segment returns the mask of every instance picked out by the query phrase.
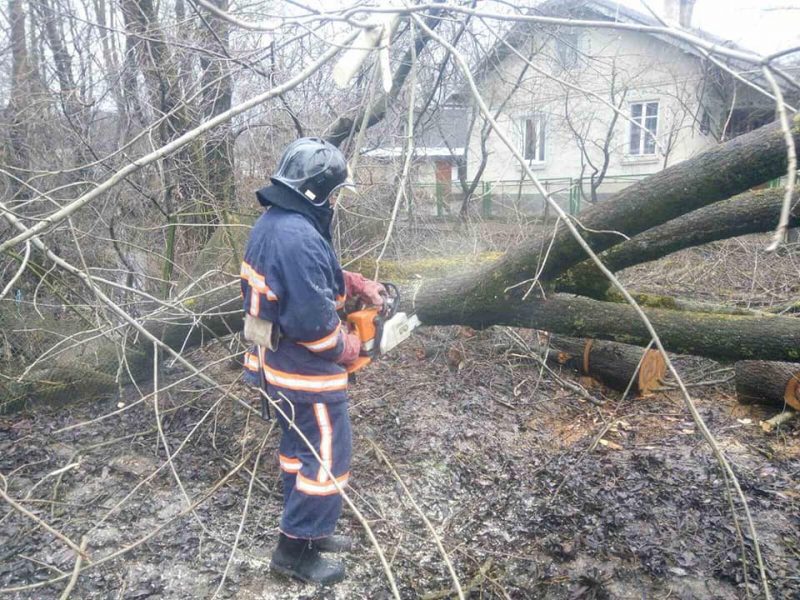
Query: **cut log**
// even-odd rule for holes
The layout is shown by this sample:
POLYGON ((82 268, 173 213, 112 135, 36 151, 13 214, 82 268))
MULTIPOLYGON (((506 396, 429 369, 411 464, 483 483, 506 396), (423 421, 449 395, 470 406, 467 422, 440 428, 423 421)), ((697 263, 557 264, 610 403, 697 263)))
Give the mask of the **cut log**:
POLYGON ((783 362, 749 361, 740 361, 735 364, 735 379, 737 398, 740 403, 750 403, 769 404, 782 407, 787 405, 796 410, 800 410, 800 364, 783 362))
POLYGON ((554 336, 550 343, 552 351, 549 355, 558 362, 598 381, 610 388, 619 391, 625 391, 631 384, 631 391, 640 395, 647 394, 660 385, 666 373, 666 363, 658 350, 644 350, 640 347, 600 340, 567 338, 554 336))

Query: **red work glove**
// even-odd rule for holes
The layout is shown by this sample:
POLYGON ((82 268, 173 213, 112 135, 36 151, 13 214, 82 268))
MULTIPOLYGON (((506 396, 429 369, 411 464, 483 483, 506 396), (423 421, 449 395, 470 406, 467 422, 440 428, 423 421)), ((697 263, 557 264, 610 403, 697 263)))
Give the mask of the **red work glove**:
POLYGON ((356 273, 345 271, 343 272, 345 283, 347 297, 355 296, 370 305, 380 307, 384 304, 384 300, 383 296, 386 292, 384 286, 377 282, 367 279, 363 275, 356 273))
POLYGON ((341 354, 339 356, 336 361, 339 364, 346 365, 356 360, 360 354, 361 346, 361 341, 357 335, 349 333, 344 333, 344 347, 341 354))

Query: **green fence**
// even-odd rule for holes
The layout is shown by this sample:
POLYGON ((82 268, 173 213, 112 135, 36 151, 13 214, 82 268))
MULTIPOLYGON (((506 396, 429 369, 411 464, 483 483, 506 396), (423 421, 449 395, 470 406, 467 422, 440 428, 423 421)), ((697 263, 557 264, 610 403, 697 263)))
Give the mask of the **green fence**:
MULTIPOLYGON (((472 211, 484 218, 502 218, 509 215, 528 216, 539 216, 547 213, 544 199, 532 182, 525 180, 482 180, 476 187, 470 201, 472 211)), ((444 217, 459 214, 464 195, 459 182, 454 181, 450 184, 443 182, 414 182, 411 186, 413 201, 409 201, 408 210, 417 214, 444 217)), ((566 211, 572 215, 578 214, 586 204, 586 199, 591 198, 590 185, 587 179, 582 181, 578 178, 547 178, 538 181, 551 196, 566 211)), ((645 176, 609 176, 604 179, 597 191, 600 199, 612 195, 645 176)))
MULTIPOLYGON (((525 180, 482 180, 476 187, 470 200, 471 212, 484 218, 539 217, 551 214, 542 196, 532 182, 525 180)), ((443 217, 454 216, 460 213, 464 195, 458 181, 454 181, 449 185, 445 182, 414 182, 411 186, 412 202, 409 198, 409 214, 443 217)), ((539 182, 564 211, 575 216, 591 202, 591 185, 588 178, 542 178, 539 182)), ((606 176, 596 190, 597 197, 600 202, 649 175, 617 175, 606 176)), ((784 184, 781 178, 769 182, 767 187, 778 187, 784 184)))

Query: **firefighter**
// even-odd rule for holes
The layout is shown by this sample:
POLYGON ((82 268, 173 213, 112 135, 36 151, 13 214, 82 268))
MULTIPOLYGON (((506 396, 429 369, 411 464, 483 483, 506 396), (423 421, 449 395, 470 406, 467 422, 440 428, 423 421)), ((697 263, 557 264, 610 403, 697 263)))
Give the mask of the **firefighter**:
POLYGON ((346 159, 337 148, 318 138, 300 138, 287 147, 271 182, 255 194, 265 211, 253 225, 240 272, 245 314, 244 337, 256 346, 245 357, 246 374, 251 383, 262 384, 270 398, 279 403, 277 415, 282 431, 279 453, 283 484, 283 510, 278 543, 269 565, 274 572, 326 586, 344 579, 344 565, 321 554, 328 552, 344 552, 351 548, 351 539, 333 533, 342 508, 342 499, 334 480, 343 488, 350 478, 351 432, 346 391, 348 380, 346 365, 359 357, 360 339, 343 328, 338 314, 349 295, 378 306, 382 305, 383 286, 358 274, 342 271, 332 246, 331 221, 339 189, 352 185, 346 159))

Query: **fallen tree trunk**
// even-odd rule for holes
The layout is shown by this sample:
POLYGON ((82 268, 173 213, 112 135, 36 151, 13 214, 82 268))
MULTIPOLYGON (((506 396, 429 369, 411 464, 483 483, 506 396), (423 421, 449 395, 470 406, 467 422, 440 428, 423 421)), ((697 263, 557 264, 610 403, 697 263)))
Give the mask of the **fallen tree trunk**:
MULTIPOLYGON (((25 399, 55 403, 80 399, 91 399, 116 393, 122 386, 132 381, 145 381, 153 375, 153 345, 134 333, 126 338, 116 331, 107 338, 87 334, 85 344, 79 336, 75 341, 81 343, 67 352, 42 361, 42 368, 34 369, 21 380, 6 377, 0 380, 0 412, 16 409, 25 399)), ((186 300, 180 306, 161 312, 156 312, 141 323, 143 327, 173 349, 181 351, 240 330, 243 326, 240 297, 232 284, 186 300)), ((35 327, 37 322, 31 321, 25 327, 35 327)))
POLYGON ((735 379, 737 398, 739 402, 748 404, 753 403, 774 405, 780 407, 789 406, 796 410, 800 410, 800 364, 781 362, 751 361, 740 361, 735 364, 735 379))
MULTIPOLYGON (((600 257, 605 265, 613 272, 661 258, 677 251, 711 242, 754 233, 761 233, 773 230, 778 222, 785 192, 784 187, 762 190, 752 190, 731 198, 700 209, 644 232, 604 252, 600 257)), ((562 275, 556 283, 557 290, 586 295, 600 299, 606 299, 610 290, 610 283, 592 261, 585 260, 562 275)), ((790 226, 800 226, 800 216, 791 215, 790 226)), ((800 191, 795 191, 794 202, 800 201, 800 191)))
MULTIPOLYGON (((646 345, 652 340, 644 325, 630 306, 562 295, 522 301, 522 292, 531 287, 550 240, 535 236, 500 260, 472 274, 441 279, 425 280, 414 292, 411 310, 427 325, 461 324, 479 328, 495 324, 541 329, 565 335, 646 345)), ((776 123, 742 136, 645 179, 581 215, 582 225, 596 231, 585 233, 590 244, 600 251, 617 244, 621 237, 598 230, 617 230, 631 236, 782 174, 786 161, 784 143, 779 127, 776 123)), ((723 360, 763 359, 773 361, 800 361, 800 320, 784 317, 755 317, 650 309, 646 311, 667 349, 679 353, 696 354, 723 360)), ((97 381, 80 382, 74 378, 64 382, 63 372, 33 371, 25 381, 6 380, 6 390, 14 397, 41 397, 62 398, 80 384, 95 391, 113 390, 124 381, 145 379, 152 374, 153 345, 135 336, 93 343, 80 359, 82 372, 91 380, 93 371, 98 373, 97 381)), ((234 286, 218 288, 172 309, 144 319, 143 326, 172 348, 184 350, 210 338, 242 329, 239 295, 234 286)), ((546 283, 585 258, 578 245, 563 228, 557 234, 539 280, 546 283)), ((792 134, 800 138, 800 115, 794 118, 792 134)))
MULTIPOLYGON (((602 203, 596 205, 580 214, 581 234, 595 251, 603 251, 625 240, 620 234, 630 237, 705 206, 731 197, 784 174, 787 162, 785 141, 780 126, 776 122, 714 147, 695 157, 667 168, 632 185, 602 203)), ((549 235, 534 235, 495 263, 477 271, 470 278, 457 278, 458 302, 439 296, 456 313, 464 306, 466 317, 472 307, 495 303, 498 298, 522 292, 535 280, 547 283, 587 258, 586 254, 566 228, 561 226, 551 245, 549 235), (546 255, 546 264, 540 264, 546 255)), ((800 114, 792 120, 792 134, 800 145, 800 114)), ((425 286, 419 292, 421 297, 440 291, 439 285, 425 286)), ((432 298, 425 303, 435 302, 432 298)))
POLYGON ((647 394, 660 385, 666 373, 666 364, 661 353, 655 350, 644 350, 640 347, 600 340, 579 339, 557 336, 552 336, 550 344, 549 358, 582 374, 598 381, 610 388, 619 391, 625 391, 629 386, 633 393, 641 395, 647 394))
MULTIPOLYGON (((477 328, 500 325, 540 329, 556 333, 643 346, 651 342, 648 332, 629 306, 584 298, 557 295, 547 300, 526 300, 513 299, 473 308, 469 313, 462 308, 446 311, 439 302, 427 302, 428 296, 416 299, 415 312, 426 325, 445 325, 462 324, 477 328)), ((702 355, 721 360, 742 360, 755 356, 771 361, 800 360, 800 320, 788 317, 757 317, 693 313, 651 308, 647 313, 667 349, 678 353, 702 355)), ((78 370, 52 369, 35 370, 21 382, 4 383, 7 402, 29 398, 58 402, 73 399, 77 390, 95 396, 112 393, 129 380, 143 381, 152 375, 152 344, 131 338, 125 344, 105 339, 83 349, 78 370), (117 349, 124 349, 121 362, 117 349)), ((174 349, 187 349, 216 337, 242 330, 241 300, 234 284, 183 302, 183 307, 195 314, 194 318, 178 308, 146 319, 142 324, 145 328, 174 349)), ((458 296, 445 279, 427 285, 438 284, 443 294, 451 298, 458 296)))
MULTIPOLYGON (((454 300, 460 297, 457 279, 427 281, 414 302, 414 311, 425 325, 466 325, 477 329, 498 325, 539 329, 565 335, 610 340, 642 346, 649 344, 652 338, 631 306, 566 295, 554 295, 546 300, 497 297, 479 305, 454 300)), ((686 312, 663 309, 645 309, 667 350, 678 353, 699 355, 726 361, 743 360, 758 357, 767 360, 800 360, 800 319, 774 316, 757 317, 686 312)))

